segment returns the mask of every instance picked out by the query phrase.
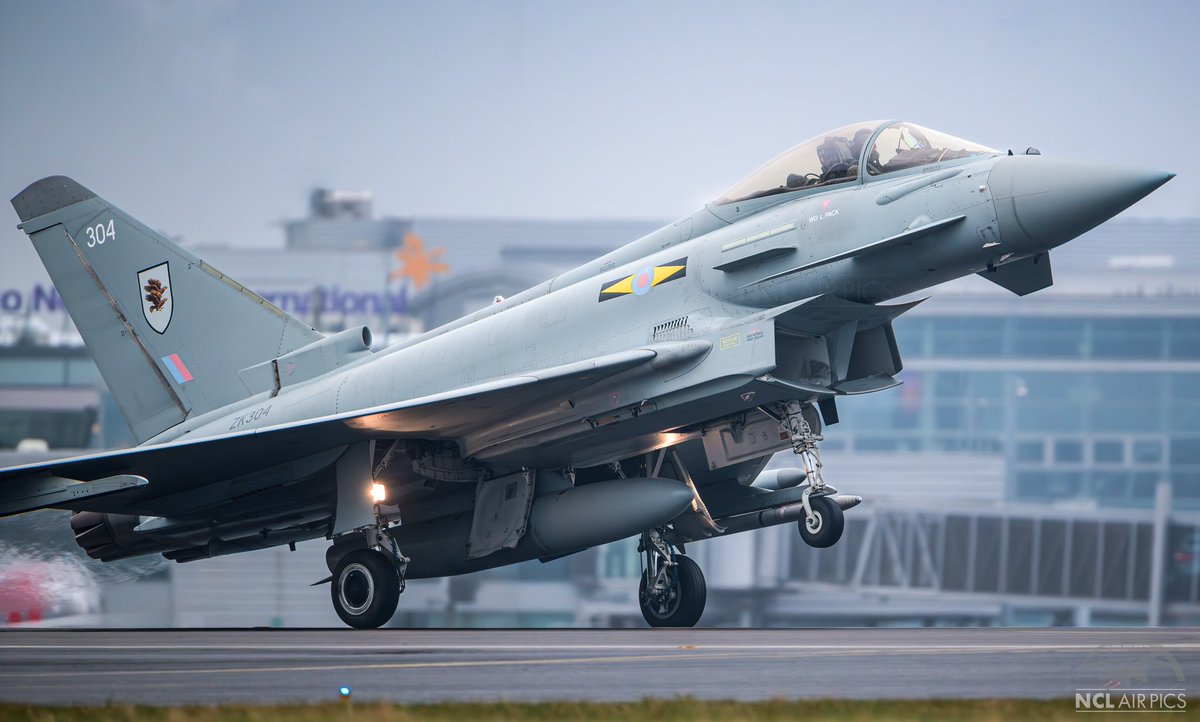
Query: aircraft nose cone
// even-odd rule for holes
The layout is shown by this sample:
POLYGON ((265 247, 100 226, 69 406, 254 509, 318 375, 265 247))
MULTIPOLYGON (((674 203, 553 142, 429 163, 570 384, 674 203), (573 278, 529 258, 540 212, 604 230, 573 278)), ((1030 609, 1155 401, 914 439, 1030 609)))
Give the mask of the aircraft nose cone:
POLYGON ((1028 252, 1053 248, 1072 239, 1123 211, 1174 177, 1174 173, 1128 169, 1035 156, 1010 156, 999 160, 989 177, 1002 241, 1015 249, 1028 252))

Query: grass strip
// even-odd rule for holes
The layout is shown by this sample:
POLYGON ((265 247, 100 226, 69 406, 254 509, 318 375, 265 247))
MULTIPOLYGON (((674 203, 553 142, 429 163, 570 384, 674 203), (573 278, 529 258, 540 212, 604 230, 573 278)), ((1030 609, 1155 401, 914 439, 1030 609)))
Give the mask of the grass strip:
MULTIPOLYGON (((923 700, 903 701, 775 700, 756 702, 714 701, 680 698, 622 703, 564 702, 528 703, 523 702, 403 704, 369 702, 305 704, 154 707, 126 705, 60 706, 0 704, 0 721, 9 722, 329 722, 363 719, 372 722, 651 722, 892 722, 959 722, 965 720, 988 722, 1015 720, 1031 722, 1065 720, 1081 721, 1072 700, 923 700)), ((1105 712, 1103 721, 1145 720, 1145 713, 1105 712)), ((1170 716, 1173 720, 1200 719, 1200 715, 1191 709, 1170 716)))

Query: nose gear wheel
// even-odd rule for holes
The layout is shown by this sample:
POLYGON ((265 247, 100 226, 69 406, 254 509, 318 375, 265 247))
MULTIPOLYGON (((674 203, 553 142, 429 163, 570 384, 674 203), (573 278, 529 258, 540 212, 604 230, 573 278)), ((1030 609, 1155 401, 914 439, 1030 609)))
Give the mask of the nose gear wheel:
POLYGON ((841 538, 844 528, 844 516, 841 507, 834 501, 826 496, 818 496, 809 498, 811 512, 806 512, 805 516, 797 522, 802 539, 810 546, 817 548, 826 548, 832 546, 841 538))

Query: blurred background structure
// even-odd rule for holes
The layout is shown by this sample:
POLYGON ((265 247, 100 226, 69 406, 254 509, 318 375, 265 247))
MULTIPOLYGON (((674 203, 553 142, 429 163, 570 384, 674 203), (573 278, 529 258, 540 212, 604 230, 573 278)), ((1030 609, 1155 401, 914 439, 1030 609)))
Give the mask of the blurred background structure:
MULTIPOLYGON (((807 548, 791 524, 693 545, 710 585, 703 625, 1003 624, 1200 624, 1200 155, 1193 151, 1200 85, 1168 80, 1200 65, 1200 3, 1181 1, 960 4, 928 2, 570 3, 193 3, 49 1, 0 5, 0 186, 8 198, 41 176, 64 172, 171 235, 205 260, 325 332, 365 322, 384 343, 439 325, 604 253, 695 209, 762 161, 815 133, 866 117, 898 116, 995 147, 1175 171, 1179 177, 1121 217, 1054 252, 1055 286, 1023 301, 976 277, 950 284, 894 324, 906 367, 899 388, 846 400, 824 443, 828 479, 867 500, 849 514, 845 540, 828 551, 807 548)), ((0 520, 0 622, 129 626, 337 625, 324 586, 306 586, 327 574, 320 542, 178 565, 153 556, 105 565, 83 558, 60 511, 0 520)), ((11 226, 0 234, 0 465, 130 443, 123 422, 28 241, 11 226)), ((643 625, 635 602, 639 560, 631 540, 544 564, 535 562, 452 579, 409 583, 394 626, 643 625)))

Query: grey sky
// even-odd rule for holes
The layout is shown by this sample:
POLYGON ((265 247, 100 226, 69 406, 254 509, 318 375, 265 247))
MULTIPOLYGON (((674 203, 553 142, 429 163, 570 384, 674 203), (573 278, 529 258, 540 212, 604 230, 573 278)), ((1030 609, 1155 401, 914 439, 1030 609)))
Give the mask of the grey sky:
MULTIPOLYGON (((9 198, 34 179, 57 172, 70 175, 153 225, 202 243, 271 243, 282 235, 269 222, 303 214, 307 190, 316 185, 373 190, 381 214, 672 218, 694 209, 782 149, 830 128, 866 118, 901 117, 1003 149, 1037 145, 1045 154, 1173 170, 1181 175, 1130 212, 1142 216, 1200 216, 1200 169, 1196 131, 1200 97, 1200 2, 937 2, 517 3, 80 2, 0 0, 0 190, 9 198)), ((0 234, 5 244, 24 241, 12 230, 0 234)))

